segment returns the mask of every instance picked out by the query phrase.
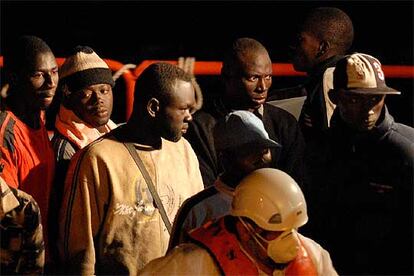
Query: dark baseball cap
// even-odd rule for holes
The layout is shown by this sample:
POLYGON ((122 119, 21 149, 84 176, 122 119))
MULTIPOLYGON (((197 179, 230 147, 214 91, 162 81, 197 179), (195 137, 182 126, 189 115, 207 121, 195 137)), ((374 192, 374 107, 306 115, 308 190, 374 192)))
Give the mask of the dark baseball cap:
POLYGON ((333 90, 344 90, 360 94, 401 94, 401 92, 387 86, 385 80, 385 76, 380 61, 374 57, 363 53, 354 53, 345 57, 337 62, 333 75, 333 90))
POLYGON ((269 138, 268 134, 265 129, 262 121, 251 112, 242 110, 230 112, 225 118, 218 121, 214 128, 214 141, 216 150, 228 150, 240 148, 242 146, 253 146, 265 148, 269 148, 280 147, 280 144, 269 138))

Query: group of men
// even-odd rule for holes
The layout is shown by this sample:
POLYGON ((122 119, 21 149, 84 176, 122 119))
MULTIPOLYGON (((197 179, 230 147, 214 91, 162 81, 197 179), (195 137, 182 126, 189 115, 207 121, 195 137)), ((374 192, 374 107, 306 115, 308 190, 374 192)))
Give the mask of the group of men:
POLYGON ((294 51, 293 64, 296 70, 307 72, 308 80, 303 87, 291 89, 305 91, 307 97, 298 122, 290 113, 266 102, 272 82, 272 62, 266 49, 257 39, 238 38, 225 53, 221 75, 223 91, 213 102, 213 109, 193 112, 196 102, 196 83, 192 75, 177 66, 165 63, 155 63, 146 68, 135 83, 133 113, 126 123, 118 126, 111 121, 113 80, 109 67, 90 47, 77 46, 59 70, 53 52, 40 38, 29 36, 22 37, 4 55, 4 67, 8 74, 9 88, 4 110, 0 111, 1 165, 1 198, 2 270, 8 274, 42 273, 45 261, 47 273, 94 274, 188 274, 311 275, 412 273, 412 198, 414 143, 414 129, 394 122, 384 102, 385 95, 401 93, 387 86, 379 60, 367 54, 357 53, 346 55, 354 40, 352 22, 344 12, 336 8, 322 7, 311 11, 301 25, 294 51), (50 140, 45 125, 45 111, 53 102, 60 107, 56 115, 54 137, 50 140))

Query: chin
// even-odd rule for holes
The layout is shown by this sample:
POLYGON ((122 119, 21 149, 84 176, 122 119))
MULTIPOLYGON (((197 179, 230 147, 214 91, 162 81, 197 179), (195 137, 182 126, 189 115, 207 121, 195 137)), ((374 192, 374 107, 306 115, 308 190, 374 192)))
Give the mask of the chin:
POLYGON ((175 134, 163 135, 162 137, 167 140, 176 143, 174 142, 178 142, 181 139, 182 135, 181 133, 179 134, 175 134))

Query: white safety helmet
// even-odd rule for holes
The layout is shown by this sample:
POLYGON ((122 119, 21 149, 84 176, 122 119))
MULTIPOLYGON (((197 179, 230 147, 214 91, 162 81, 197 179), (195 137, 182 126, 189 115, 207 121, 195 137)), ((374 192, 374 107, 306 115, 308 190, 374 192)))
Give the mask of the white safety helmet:
POLYGON ((254 171, 243 179, 236 188, 234 197, 232 202, 231 213, 232 216, 246 217, 250 219, 263 229, 270 231, 284 231, 302 226, 308 221, 306 202, 303 194, 300 188, 293 178, 284 172, 273 168, 262 168, 254 171))

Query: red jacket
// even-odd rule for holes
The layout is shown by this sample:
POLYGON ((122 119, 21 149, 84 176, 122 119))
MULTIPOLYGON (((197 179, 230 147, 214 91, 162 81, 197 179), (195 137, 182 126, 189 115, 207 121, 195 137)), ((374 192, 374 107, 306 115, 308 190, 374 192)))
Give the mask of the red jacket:
MULTIPOLYGON (((225 275, 259 275, 257 265, 249 259, 249 257, 244 254, 240 247, 240 244, 235 235, 230 232, 225 228, 224 217, 214 223, 208 223, 194 230, 190 233, 190 237, 205 247, 215 260, 222 271, 225 275)), ((307 275, 309 276, 318 274, 315 266, 311 258, 302 243, 298 255, 284 270, 285 275, 307 275)))

